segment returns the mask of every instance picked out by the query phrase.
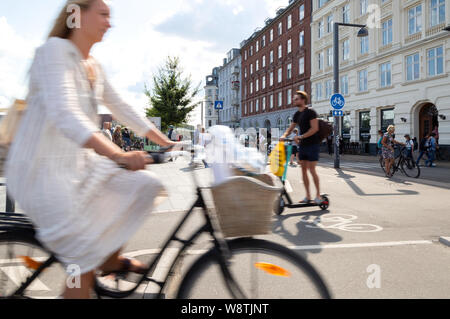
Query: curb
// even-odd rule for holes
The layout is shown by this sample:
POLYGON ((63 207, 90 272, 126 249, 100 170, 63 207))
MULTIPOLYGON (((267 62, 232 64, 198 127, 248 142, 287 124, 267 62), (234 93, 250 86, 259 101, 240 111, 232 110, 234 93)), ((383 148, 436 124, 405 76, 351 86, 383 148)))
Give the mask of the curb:
POLYGON ((440 237, 439 240, 439 242, 443 244, 448 247, 450 247, 450 237, 440 237))

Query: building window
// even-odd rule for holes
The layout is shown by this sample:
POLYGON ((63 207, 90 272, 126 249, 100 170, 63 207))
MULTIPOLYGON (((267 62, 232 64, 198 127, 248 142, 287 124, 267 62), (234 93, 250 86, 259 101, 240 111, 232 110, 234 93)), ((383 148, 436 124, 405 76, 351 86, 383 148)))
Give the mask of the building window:
POLYGON ((290 38, 287 43, 287 52, 288 54, 292 52, 292 41, 290 38))
POLYGON ((278 34, 279 36, 282 35, 282 23, 281 21, 278 25, 278 34))
POLYGON ((366 142, 366 143, 370 142, 370 133, 371 127, 370 122, 371 124, 370 112, 360 112, 359 114, 360 130, 359 128, 360 134, 360 141, 362 142, 366 142))
POLYGON ((299 85, 298 89, 299 91, 303 91, 304 93, 305 89, 305 86, 303 85, 299 85))
POLYGON ((274 73, 272 72, 270 72, 270 86, 273 86, 274 84, 274 73))
POLYGON ((266 37, 265 34, 262 38, 261 43, 261 48, 264 48, 266 44, 266 37))
POLYGON ((251 46, 250 49, 250 56, 253 56, 253 46, 251 46))
POLYGON ((304 57, 303 57, 299 59, 299 74, 304 74, 305 70, 305 61, 304 57))
POLYGON ((287 29, 289 30, 292 26, 292 15, 289 15, 287 19, 287 29))
POLYGON ((321 39, 323 37, 324 33, 324 25, 323 21, 319 21, 318 26, 318 39, 321 39))
POLYGON ((260 51, 259 50, 259 43, 260 42, 256 41, 256 52, 260 51))
POLYGON ((360 14, 363 15, 367 13, 368 9, 368 0, 360 0, 360 14))
POLYGON ((418 80, 420 77, 420 66, 419 53, 415 53, 417 54, 411 55, 406 57, 406 74, 407 72, 406 80, 409 81, 418 80))
POLYGON ((348 39, 343 42, 343 60, 345 61, 349 59, 350 55, 350 44, 349 39, 348 39))
POLYGON ((253 113, 253 101, 251 101, 250 104, 250 114, 253 113))
POLYGON ((329 33, 333 32, 333 15, 329 15, 327 18, 327 32, 329 33))
POLYGON ((262 79, 262 89, 265 89, 266 87, 266 76, 263 76, 262 79))
POLYGON ((256 92, 260 91, 259 90, 259 79, 256 79, 256 92))
POLYGON ((331 98, 333 89, 332 85, 332 81, 327 79, 325 88, 326 96, 325 98, 327 99, 331 98))
POLYGON ((292 103, 292 89, 288 89, 287 94, 287 105, 291 105, 292 103))
POLYGON ((444 73, 444 65, 443 52, 443 48, 442 46, 440 47, 434 48, 427 51, 428 72, 428 76, 434 76, 439 75, 444 73))
POLYGON ((384 46, 389 44, 392 43, 393 39, 392 28, 392 19, 389 20, 382 23, 382 45, 384 46))
POLYGON ((369 50, 369 37, 363 37, 361 38, 360 39, 360 51, 361 55, 368 54, 369 50))
POLYGON ((430 3, 430 26, 432 27, 440 24, 445 22, 445 0, 431 0, 430 3))
POLYGON ((387 87, 391 86, 391 63, 389 62, 385 63, 380 65, 380 87, 384 88, 387 87))
POLYGON ((270 31, 270 42, 274 41, 273 40, 274 35, 274 31, 272 28, 270 31))
POLYGON ((287 66, 287 79, 291 79, 292 77, 292 65, 290 62, 287 66))
POLYGON ((299 19, 300 21, 304 19, 305 15, 305 7, 303 3, 301 6, 300 4, 299 11, 299 19))
POLYGON ((259 112, 259 100, 258 98, 255 102, 255 112, 259 112))
POLYGON ((381 130, 384 132, 386 132, 388 127, 391 125, 394 125, 394 121, 395 117, 394 109, 387 109, 381 111, 381 130))
POLYGON ((244 71, 244 75, 246 79, 247 77, 247 67, 245 67, 244 71))
POLYGON ((264 112, 266 109, 266 97, 263 97, 262 100, 262 111, 264 112))
POLYGON ((250 94, 253 94, 253 82, 250 82, 250 94))
POLYGON ((349 4, 347 4, 343 6, 343 22, 346 23, 350 23, 350 9, 349 4))
POLYGON ((340 90, 341 94, 346 95, 350 94, 349 93, 349 88, 348 75, 345 75, 341 77, 340 84, 340 90))
POLYGON ((272 49, 270 52, 270 63, 273 63, 274 61, 274 53, 272 49))
POLYGON ((367 74, 368 76, 367 70, 363 70, 358 72, 359 86, 359 92, 364 92, 368 90, 368 79, 367 74))
POLYGON ((323 96, 322 98, 322 83, 317 83, 316 86, 316 99, 317 101, 322 100, 323 96))
POLYGON ((327 49, 327 66, 329 67, 333 66, 333 47, 332 49, 331 47, 327 49))
POLYGON ((282 82, 282 68, 279 68, 278 71, 278 79, 277 77, 278 83, 280 83, 282 82))
POLYGON ((305 35, 304 31, 301 31, 299 34, 299 46, 302 47, 304 46, 305 40, 305 35))
POLYGON ((250 74, 253 74, 253 64, 251 64, 250 67, 250 74))
POLYGON ((282 58, 282 46, 281 43, 278 47, 278 59, 282 58))
POLYGON ((256 60, 256 71, 259 71, 259 60, 256 60))
POLYGON ((318 0, 318 4, 319 8, 326 4, 328 1, 331 1, 329 0, 318 0))
POLYGON ((421 32, 422 28, 422 5, 419 5, 409 10, 408 11, 408 29, 409 35, 415 34, 416 33, 421 32))
POLYGON ((281 107, 283 103, 283 93, 281 90, 278 94, 278 107, 281 107))
POLYGON ((262 67, 265 68, 266 66, 266 58, 265 54, 262 58, 262 67))
POLYGON ((247 54, 247 50, 245 50, 244 55, 245 60, 247 60, 248 56, 247 54))
POLYGON ((245 104, 244 109, 244 115, 247 115, 248 112, 246 111, 248 111, 247 104, 245 104))
POLYGON ((271 95, 270 96, 269 102, 270 108, 271 109, 273 109, 274 105, 274 98, 273 94, 271 95))
POLYGON ((323 68, 324 56, 323 52, 320 52, 318 55, 318 70, 322 70, 323 68))

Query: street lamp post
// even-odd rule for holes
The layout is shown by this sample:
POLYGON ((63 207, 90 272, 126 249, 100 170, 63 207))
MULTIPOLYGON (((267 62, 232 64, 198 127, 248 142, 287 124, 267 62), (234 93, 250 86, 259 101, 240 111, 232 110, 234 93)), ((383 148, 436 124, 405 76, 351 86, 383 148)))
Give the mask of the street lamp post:
MULTIPOLYGON (((340 90, 339 71, 339 26, 346 26, 360 28, 357 37, 368 37, 368 31, 365 25, 342 23, 335 22, 334 25, 334 65, 333 63, 334 71, 334 94, 338 94, 340 90)), ((339 127, 340 125, 338 116, 334 116, 334 127, 335 149, 335 158, 334 167, 338 170, 340 167, 339 141, 340 130, 339 127)))

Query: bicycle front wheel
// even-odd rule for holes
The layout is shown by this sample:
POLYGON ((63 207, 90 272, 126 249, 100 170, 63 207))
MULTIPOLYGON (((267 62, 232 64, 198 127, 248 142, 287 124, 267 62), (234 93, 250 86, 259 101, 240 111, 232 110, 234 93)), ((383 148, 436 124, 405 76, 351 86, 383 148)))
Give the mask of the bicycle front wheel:
POLYGON ((414 178, 419 178, 420 174, 420 169, 418 165, 414 162, 414 160, 408 158, 403 161, 401 165, 402 170, 405 174, 406 176, 414 178))
POLYGON ((182 299, 273 299, 327 299, 331 297, 326 285, 321 277, 311 264, 306 261, 301 255, 283 246, 269 241, 248 238, 228 241, 231 257, 226 268, 230 273, 232 279, 224 275, 220 254, 215 248, 211 250, 196 261, 188 271, 180 286, 177 298, 182 299))

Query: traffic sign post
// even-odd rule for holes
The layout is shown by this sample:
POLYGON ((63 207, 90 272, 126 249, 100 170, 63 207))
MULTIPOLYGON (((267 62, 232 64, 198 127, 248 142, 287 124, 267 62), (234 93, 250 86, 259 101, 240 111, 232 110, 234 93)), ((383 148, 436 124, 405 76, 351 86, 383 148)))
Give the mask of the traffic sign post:
POLYGON ((224 102, 222 101, 215 101, 214 107, 216 111, 217 109, 218 119, 218 123, 216 124, 220 124, 220 110, 223 110, 224 106, 224 102))
MULTIPOLYGON (((342 94, 336 93, 331 97, 330 102, 332 109, 333 107, 334 124, 335 152, 335 168, 340 168, 340 156, 339 152, 340 148, 339 135, 339 129, 340 123, 339 119, 343 116, 343 112, 342 109, 344 108, 345 104, 345 99, 342 94)), ((336 85, 335 83, 335 87, 336 89, 336 85)))

